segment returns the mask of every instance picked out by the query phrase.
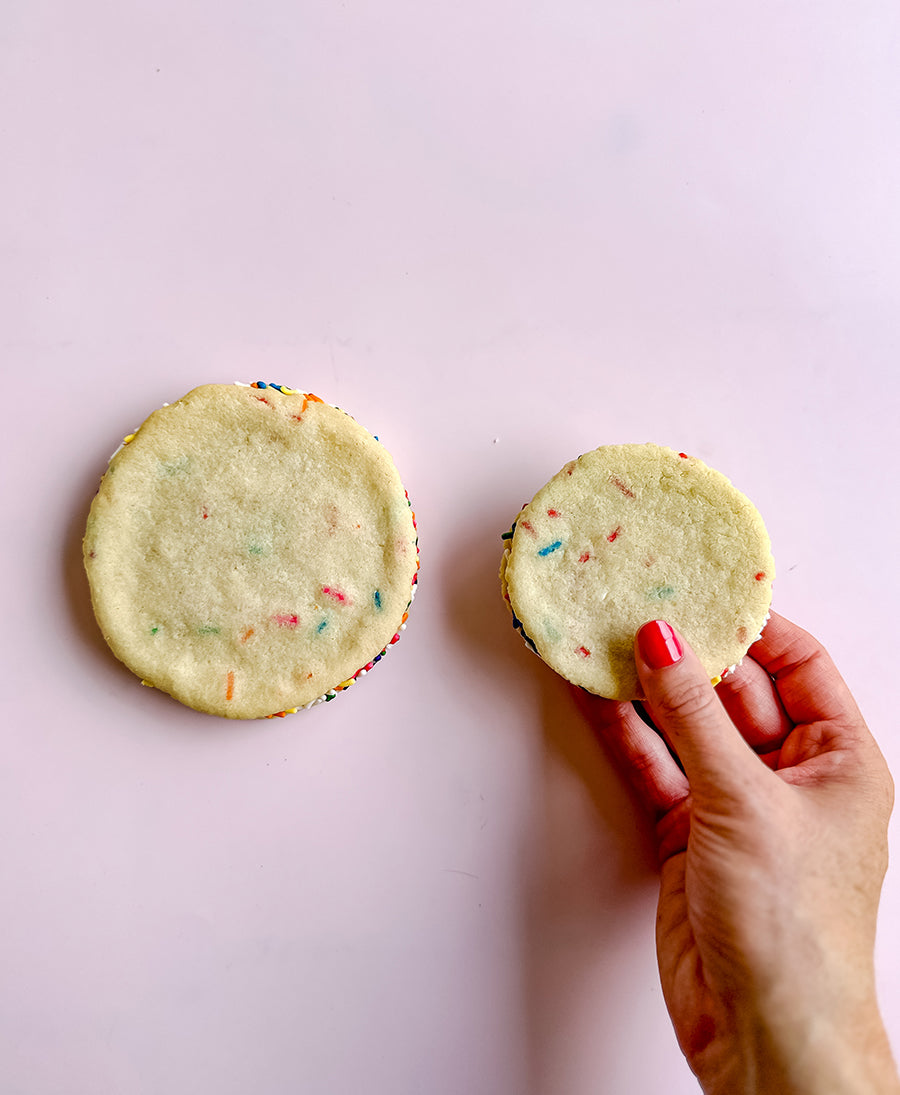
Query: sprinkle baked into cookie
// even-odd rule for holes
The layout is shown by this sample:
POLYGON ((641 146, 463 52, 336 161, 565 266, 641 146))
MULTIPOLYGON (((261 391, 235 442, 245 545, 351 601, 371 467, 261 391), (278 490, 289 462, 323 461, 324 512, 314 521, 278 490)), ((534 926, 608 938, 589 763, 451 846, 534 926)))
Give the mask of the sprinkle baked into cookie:
POLYGON ((414 592, 419 562, 415 519, 400 477, 385 447, 348 414, 313 395, 258 381, 256 385, 204 385, 157 411, 115 453, 91 507, 84 542, 84 558, 96 619, 114 654, 142 680, 197 710, 232 718, 272 717, 330 699, 369 671, 400 637, 414 592))
POLYGON ((768 533, 756 508, 726 477, 697 459, 653 443, 603 446, 569 463, 524 507, 507 535, 501 567, 501 586, 517 629, 532 649, 562 676, 596 694, 619 700, 641 698, 633 653, 633 637, 643 623, 661 617, 684 633, 714 682, 737 665, 761 632, 768 615, 775 572, 768 533))

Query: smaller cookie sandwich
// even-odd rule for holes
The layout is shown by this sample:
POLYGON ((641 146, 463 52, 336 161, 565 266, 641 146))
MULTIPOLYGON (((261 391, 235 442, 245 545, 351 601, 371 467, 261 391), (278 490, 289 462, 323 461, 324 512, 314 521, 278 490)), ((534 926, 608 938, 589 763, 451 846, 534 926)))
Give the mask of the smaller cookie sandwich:
POLYGON ((141 679, 196 710, 241 719, 279 716, 332 698, 370 670, 400 638, 413 595, 419 563, 415 519, 400 477, 385 447, 346 413, 311 394, 259 381, 253 385, 204 385, 157 411, 114 453, 91 507, 84 542, 84 558, 96 619, 114 654, 141 679))
POLYGON ((663 618, 684 634, 715 683, 736 667, 760 634, 768 617, 775 573, 769 538, 762 520, 752 503, 722 474, 688 455, 650 443, 603 446, 569 463, 526 504, 508 533, 501 566, 501 585, 516 627, 529 646, 560 675, 589 691, 621 702, 642 697, 633 654, 634 635, 644 623, 663 618))

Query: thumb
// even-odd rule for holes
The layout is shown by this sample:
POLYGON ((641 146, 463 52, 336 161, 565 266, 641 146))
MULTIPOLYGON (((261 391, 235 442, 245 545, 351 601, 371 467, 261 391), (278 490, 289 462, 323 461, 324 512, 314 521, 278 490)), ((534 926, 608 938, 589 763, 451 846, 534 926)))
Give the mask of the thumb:
POLYGON ((653 620, 640 627, 635 640, 635 657, 638 674, 655 724, 662 731, 683 765, 694 798, 721 798, 723 793, 735 797, 746 794, 764 770, 718 699, 707 672, 682 636, 665 621, 653 620))

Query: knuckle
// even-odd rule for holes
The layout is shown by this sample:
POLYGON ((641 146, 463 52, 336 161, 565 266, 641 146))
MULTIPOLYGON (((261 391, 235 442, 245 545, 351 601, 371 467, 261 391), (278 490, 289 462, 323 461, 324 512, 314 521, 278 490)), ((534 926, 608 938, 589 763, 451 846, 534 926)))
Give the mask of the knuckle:
POLYGON ((663 695, 657 696, 653 707, 663 721, 678 725, 702 719, 712 712, 717 702, 714 691, 708 681, 692 677, 672 682, 663 695))

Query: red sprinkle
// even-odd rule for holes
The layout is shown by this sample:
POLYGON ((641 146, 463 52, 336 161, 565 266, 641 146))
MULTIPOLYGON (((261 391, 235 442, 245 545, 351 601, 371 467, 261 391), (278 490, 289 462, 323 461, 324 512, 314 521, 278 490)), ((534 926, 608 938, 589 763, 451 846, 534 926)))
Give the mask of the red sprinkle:
MULTIPOLYGON (((288 626, 293 627, 298 625, 298 616, 291 614, 278 614, 271 617, 279 626, 286 627, 288 626)), ((252 634, 252 628, 250 633, 252 634)))
POLYGON ((537 535, 536 534, 531 523, 526 520, 519 522, 520 525, 533 535, 537 535))
POLYGON ((760 581, 764 580, 766 576, 765 572, 758 572, 755 576, 755 580, 760 581))
POLYGON ((268 400, 264 397, 257 396, 256 398, 257 400, 270 406, 271 405, 268 400))
POLYGON ((689 458, 687 454, 683 452, 679 452, 678 455, 682 458, 687 459, 689 458))
POLYGON ((556 510, 554 509, 548 509, 546 514, 552 518, 556 518, 562 515, 556 510))
POLYGON ((635 498, 635 495, 631 489, 617 477, 611 474, 609 481, 626 496, 630 498, 635 498))
POLYGON ((577 649, 577 653, 579 653, 582 657, 586 658, 591 656, 591 652, 587 648, 582 645, 577 649))
POLYGON ((322 591, 324 594, 334 599, 343 604, 351 604, 350 599, 348 595, 337 589, 325 586, 322 591))
POLYGON ((607 536, 607 541, 611 543, 616 540, 621 530, 621 526, 618 526, 612 533, 607 536))
POLYGON ((582 563, 587 562, 591 557, 589 552, 585 552, 579 557, 579 562, 582 563))

